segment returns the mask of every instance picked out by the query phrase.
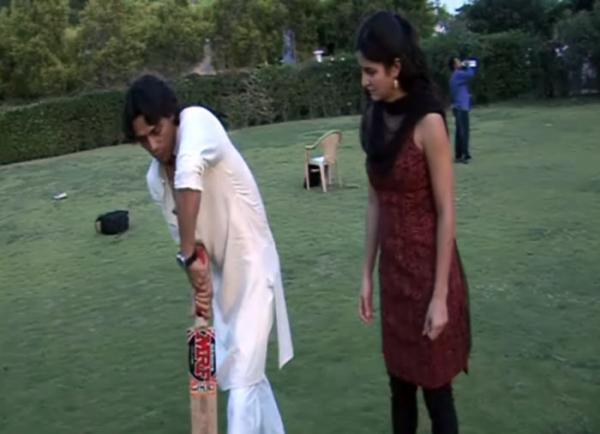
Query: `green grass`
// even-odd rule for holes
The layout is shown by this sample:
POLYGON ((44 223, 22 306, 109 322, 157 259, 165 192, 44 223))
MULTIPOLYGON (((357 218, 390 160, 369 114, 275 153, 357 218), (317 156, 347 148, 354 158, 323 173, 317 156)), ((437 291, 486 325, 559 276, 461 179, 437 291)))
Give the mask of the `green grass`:
MULTIPOLYGON (((182 433, 189 432, 184 346, 189 297, 185 279, 174 263, 175 249, 159 213, 145 191, 146 154, 136 147, 122 146, 0 168, 0 430, 1 434, 182 433), (95 235, 93 224, 98 213, 123 207, 131 210, 132 230, 117 238, 95 235), (67 191, 69 199, 53 202, 52 193, 67 191)), ((562 105, 502 105, 475 110, 472 120, 473 165, 456 167, 458 236, 471 287, 474 343, 470 375, 458 377, 455 388, 463 434, 588 434, 600 432, 600 296, 598 225, 600 218, 599 124, 600 103, 562 105)), ((282 372, 275 369, 276 346, 270 347, 269 372, 289 434, 389 433, 388 392, 380 348, 378 327, 364 328, 356 318, 356 296, 359 283, 366 195, 363 159, 356 136, 357 118, 350 117, 267 126, 235 132, 234 137, 258 178, 281 255, 297 356, 282 372), (346 135, 340 161, 344 179, 352 188, 336 189, 328 194, 302 191, 302 146, 330 128, 341 128, 346 135)), ((427 416, 422 412, 420 433, 429 432, 427 416)))

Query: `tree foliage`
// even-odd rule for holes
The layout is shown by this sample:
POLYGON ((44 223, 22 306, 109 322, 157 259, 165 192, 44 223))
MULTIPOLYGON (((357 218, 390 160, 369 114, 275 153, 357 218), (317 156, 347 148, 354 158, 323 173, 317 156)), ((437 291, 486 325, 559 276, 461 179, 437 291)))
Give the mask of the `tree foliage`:
POLYGON ((403 14, 413 23, 421 37, 428 37, 432 32, 436 19, 433 5, 427 1, 421 0, 325 0, 323 3, 320 23, 318 31, 321 44, 334 44, 337 50, 353 50, 356 30, 365 17, 378 10, 386 10, 403 14))
POLYGON ((461 13, 468 24, 469 29, 473 32, 487 34, 516 30, 523 31, 534 34, 550 34, 551 24, 548 19, 548 14, 558 2, 554 0, 477 0, 461 9, 461 13))
POLYGON ((244 67, 277 62, 281 54, 283 25, 287 17, 287 10, 281 2, 276 0, 216 0, 208 13, 214 25, 214 34, 212 39, 215 43, 217 61, 226 68, 244 67))
POLYGON ((185 0, 164 0, 149 3, 146 7, 145 19, 143 21, 143 39, 145 43, 143 63, 146 68, 157 70, 167 75, 174 75, 181 73, 202 60, 204 43, 206 39, 212 32, 212 25, 207 19, 205 11, 202 7, 191 5, 185 0))
POLYGON ((594 8, 590 11, 583 9, 578 12, 568 16, 557 25, 557 33, 560 40, 564 45, 564 58, 567 65, 573 69, 581 67, 586 62, 590 62, 595 68, 598 73, 600 73, 600 1, 596 1, 594 8))
POLYGON ((142 64, 145 47, 144 34, 144 27, 140 24, 143 16, 138 16, 140 9, 136 7, 136 2, 126 2, 122 0, 90 0, 81 14, 80 23, 74 43, 74 50, 76 58, 79 79, 82 87, 107 87, 117 82, 127 80, 142 64))
POLYGON ((20 98, 29 98, 63 93, 68 90, 71 73, 64 42, 69 10, 67 0, 47 0, 42 2, 27 0, 13 0, 10 6, 0 11, 0 69, 1 93, 20 98))
MULTIPOLYGON (((471 0, 456 17, 450 17, 440 6, 437 0, 0 0, 0 100, 32 99, 90 89, 120 87, 145 69, 173 78, 186 74, 202 61, 205 41, 211 39, 214 65, 220 71, 253 68, 267 64, 276 65, 281 61, 284 31, 292 30, 295 36, 297 58, 302 63, 313 58, 313 51, 318 48, 340 55, 354 51, 355 32, 366 15, 381 9, 398 12, 409 18, 428 47, 444 47, 429 54, 438 63, 442 52, 478 54, 474 40, 481 41, 480 36, 513 33, 535 36, 544 48, 541 60, 549 71, 559 71, 558 64, 575 69, 588 60, 598 66, 598 7, 594 8, 593 0, 471 0), (565 57, 557 60, 553 50, 562 44, 570 47, 565 57), (450 32, 440 35, 433 33, 434 25, 441 22, 450 32)), ((496 42, 514 40, 500 35, 496 42)))

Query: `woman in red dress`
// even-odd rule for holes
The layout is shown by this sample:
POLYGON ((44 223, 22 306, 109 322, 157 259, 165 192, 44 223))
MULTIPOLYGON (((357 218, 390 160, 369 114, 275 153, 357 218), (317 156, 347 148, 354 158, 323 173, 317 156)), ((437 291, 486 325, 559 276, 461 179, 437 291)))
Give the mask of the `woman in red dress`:
POLYGON ((455 375, 467 370, 470 347, 470 333, 466 283, 455 241, 452 167, 444 107, 434 90, 424 55, 418 44, 416 33, 410 23, 400 16, 380 11, 367 19, 358 31, 357 54, 362 72, 362 84, 367 94, 367 104, 363 114, 361 129, 361 142, 366 154, 369 183, 369 197, 366 229, 365 258, 359 307, 360 318, 366 323, 372 322, 373 268, 379 254, 379 270, 383 351, 392 393, 392 424, 394 433, 416 434, 417 425, 416 393, 418 386, 422 388, 434 434, 458 434, 458 425, 451 384, 455 375))

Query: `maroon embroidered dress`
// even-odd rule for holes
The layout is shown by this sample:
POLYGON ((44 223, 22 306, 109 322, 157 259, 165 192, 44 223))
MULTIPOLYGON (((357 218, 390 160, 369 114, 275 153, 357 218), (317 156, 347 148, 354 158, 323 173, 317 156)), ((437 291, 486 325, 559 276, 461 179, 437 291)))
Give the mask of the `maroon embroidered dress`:
POLYGON ((426 313, 434 290, 436 257, 436 213, 430 176, 425 155, 410 138, 402 148, 390 173, 383 176, 372 172, 368 176, 377 194, 379 205, 379 231, 380 246, 379 269, 381 301, 383 351, 385 361, 389 374, 408 382, 428 388, 436 388, 446 385, 462 370, 467 370, 470 341, 469 319, 466 283, 457 249, 453 251, 450 269, 447 301, 449 322, 441 334, 434 342, 422 334, 426 313))

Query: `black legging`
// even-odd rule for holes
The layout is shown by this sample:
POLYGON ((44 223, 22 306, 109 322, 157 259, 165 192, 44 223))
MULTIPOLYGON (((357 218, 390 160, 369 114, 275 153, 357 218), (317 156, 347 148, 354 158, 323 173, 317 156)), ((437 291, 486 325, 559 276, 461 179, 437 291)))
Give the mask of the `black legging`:
MULTIPOLYGON (((390 377, 390 384, 392 395, 392 422, 394 434, 416 434, 418 418, 417 405, 417 386, 403 381, 394 377, 390 377)), ((458 422, 454 404, 451 384, 435 389, 429 389, 423 388, 423 393, 430 418, 432 422, 432 434, 458 434, 458 422)))

